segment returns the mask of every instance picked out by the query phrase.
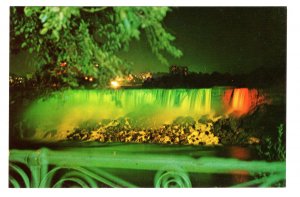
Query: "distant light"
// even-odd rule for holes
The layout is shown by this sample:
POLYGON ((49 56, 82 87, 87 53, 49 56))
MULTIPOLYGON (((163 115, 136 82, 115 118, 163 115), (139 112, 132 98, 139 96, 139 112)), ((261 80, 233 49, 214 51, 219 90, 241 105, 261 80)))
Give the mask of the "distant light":
POLYGON ((67 63, 65 62, 61 62, 60 66, 63 67, 67 66, 67 63))
POLYGON ((88 80, 88 78, 89 77, 85 76, 85 80, 88 80))
POLYGON ((111 87, 115 89, 120 87, 119 83, 116 81, 111 81, 111 87))
POLYGON ((92 76, 91 78, 90 76, 89 81, 92 82, 93 80, 92 76))

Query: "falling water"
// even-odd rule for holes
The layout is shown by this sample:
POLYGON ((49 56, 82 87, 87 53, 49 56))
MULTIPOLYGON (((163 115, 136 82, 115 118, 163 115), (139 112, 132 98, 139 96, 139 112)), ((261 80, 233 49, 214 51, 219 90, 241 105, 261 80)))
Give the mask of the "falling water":
POLYGON ((265 95, 260 95, 257 89, 239 88, 235 88, 237 89, 229 89, 225 91, 223 99, 225 105, 227 109, 227 113, 231 113, 236 116, 239 116, 247 114, 257 107, 259 105, 267 101, 266 100, 264 96, 265 95))
POLYGON ((72 130, 80 124, 86 121, 100 121, 104 119, 117 119, 121 117, 128 117, 142 122, 150 127, 158 127, 164 124, 170 124, 175 119, 180 116, 190 116, 197 120, 202 116, 212 117, 216 113, 221 114, 230 111, 234 111, 243 114, 248 112, 257 91, 258 90, 238 89, 211 88, 207 89, 141 89, 119 90, 70 90, 61 92, 57 92, 46 98, 41 98, 33 102, 26 111, 23 119, 24 123, 35 129, 35 134, 34 138, 43 138, 45 131, 53 130, 57 133, 61 133, 61 138, 65 138, 67 130, 72 130))
MULTIPOLYGON (((130 90, 70 90, 62 92, 58 92, 47 98, 41 98, 33 102, 24 114, 24 122, 36 130, 36 133, 42 134, 35 137, 41 137, 44 131, 55 130, 65 135, 65 131, 70 130, 77 126, 81 123, 87 121, 99 121, 105 119, 117 119, 121 117, 128 117, 134 119, 138 119, 152 127, 157 127, 166 123, 170 123, 179 116, 189 116, 197 118, 203 115, 211 115, 214 111, 212 104, 212 89, 142 89, 134 89, 130 90)), ((216 100, 220 100, 218 95, 216 100)))

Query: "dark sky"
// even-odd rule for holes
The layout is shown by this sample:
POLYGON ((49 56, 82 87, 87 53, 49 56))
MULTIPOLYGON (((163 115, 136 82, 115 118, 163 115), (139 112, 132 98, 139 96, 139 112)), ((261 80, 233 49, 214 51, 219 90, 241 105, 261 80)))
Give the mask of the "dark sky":
MULTIPOLYGON (((286 67, 286 7, 186 7, 174 8, 168 14, 164 20, 164 24, 167 30, 177 37, 174 44, 185 53, 179 60, 168 56, 170 64, 174 64, 188 66, 191 71, 200 72, 214 72, 212 71, 235 73, 244 73, 249 72, 261 66, 270 67, 286 67)), ((130 46, 130 51, 126 53, 122 53, 121 56, 134 63, 133 68, 133 72, 149 71, 156 72, 168 72, 168 66, 163 66, 152 53, 143 36, 140 41, 133 42, 130 46)))

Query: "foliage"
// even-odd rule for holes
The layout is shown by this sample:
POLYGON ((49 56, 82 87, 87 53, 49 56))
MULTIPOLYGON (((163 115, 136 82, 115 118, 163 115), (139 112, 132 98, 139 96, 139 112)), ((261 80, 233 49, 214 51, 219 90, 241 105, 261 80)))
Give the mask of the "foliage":
POLYGON ((131 64, 117 56, 117 52, 124 50, 128 50, 130 42, 135 39, 139 41, 141 33, 145 33, 150 47, 152 51, 163 64, 168 64, 168 63, 162 52, 167 52, 175 57, 180 57, 183 53, 170 43, 176 38, 166 31, 162 22, 170 8, 164 7, 58 7, 11 7, 10 32, 11 52, 16 53, 22 50, 27 50, 36 56, 36 65, 40 70, 41 75, 48 75, 48 78, 56 78, 60 83, 67 84, 73 87, 77 87, 80 81, 89 79, 96 85, 102 87, 106 85, 109 80, 117 76, 121 76, 128 73, 131 64), (42 65, 49 65, 46 69, 42 65))
POLYGON ((269 161, 285 161, 286 155, 286 151, 285 144, 283 140, 284 129, 284 125, 282 124, 280 124, 278 128, 278 135, 276 141, 273 140, 269 137, 266 138, 263 142, 263 144, 257 147, 258 152, 259 156, 269 161))
MULTIPOLYGON (((285 161, 286 159, 286 151, 285 144, 283 140, 284 129, 284 125, 280 124, 278 127, 277 139, 273 140, 269 137, 268 137, 263 141, 262 145, 257 146, 258 154, 262 159, 269 161, 285 161)), ((272 176, 272 173, 262 172, 264 173, 260 173, 256 174, 256 180, 263 179, 272 176)), ((285 180, 280 180, 282 181, 277 182, 272 185, 274 187, 285 187, 286 183, 285 184, 285 180)))

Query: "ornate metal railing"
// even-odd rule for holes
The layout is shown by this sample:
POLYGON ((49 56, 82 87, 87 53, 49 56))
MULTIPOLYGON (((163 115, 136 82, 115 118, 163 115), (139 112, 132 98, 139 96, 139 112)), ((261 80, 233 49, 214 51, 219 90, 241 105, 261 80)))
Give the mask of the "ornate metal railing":
POLYGON ((237 174, 241 172, 246 173, 250 178, 246 181, 232 186, 237 187, 246 187, 253 186, 268 187, 273 186, 279 182, 285 182, 285 162, 246 161, 230 158, 216 157, 211 155, 179 154, 170 154, 170 148, 174 152, 182 152, 182 148, 170 147, 151 148, 151 150, 147 147, 137 149, 133 146, 126 147, 120 146, 106 146, 102 147, 97 147, 65 148, 57 150, 51 150, 46 148, 42 148, 38 150, 10 150, 10 187, 30 187, 34 188, 63 187, 91 187, 95 188, 100 187, 145 187, 138 181, 132 183, 135 179, 144 180, 149 179, 153 183, 152 187, 194 187, 194 183, 190 177, 191 173, 201 176, 201 174, 237 174), (118 176, 118 171, 127 172, 118 176))

